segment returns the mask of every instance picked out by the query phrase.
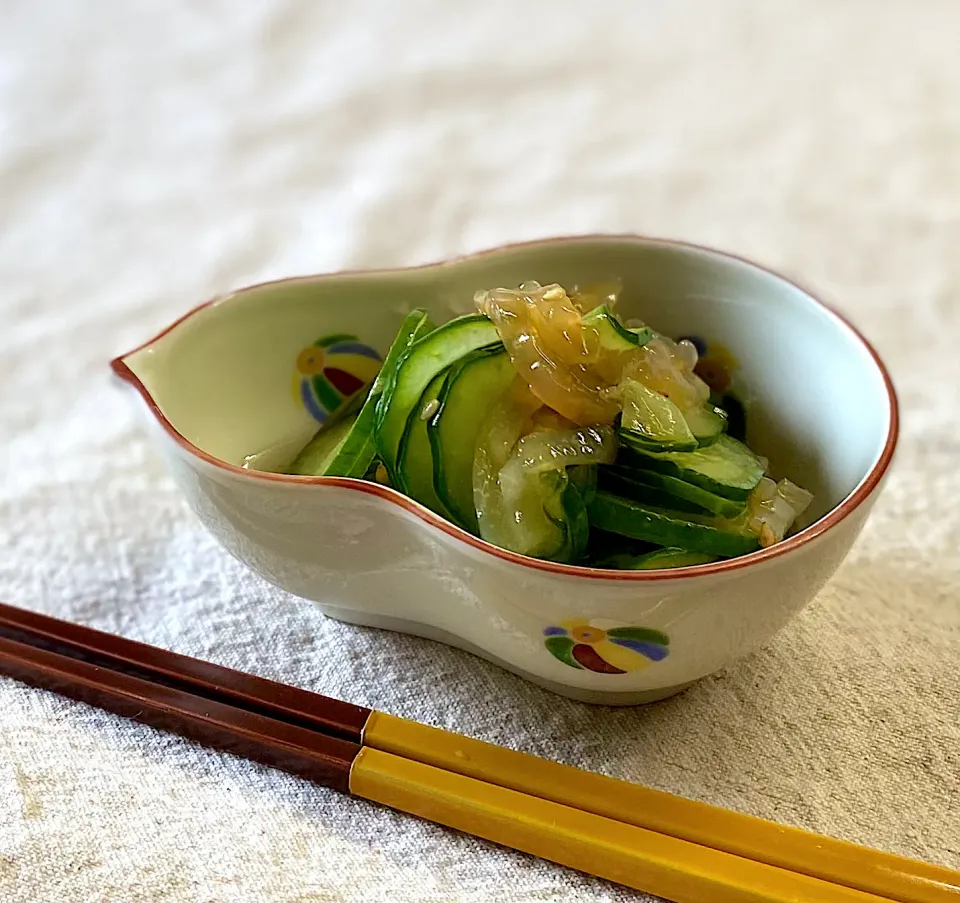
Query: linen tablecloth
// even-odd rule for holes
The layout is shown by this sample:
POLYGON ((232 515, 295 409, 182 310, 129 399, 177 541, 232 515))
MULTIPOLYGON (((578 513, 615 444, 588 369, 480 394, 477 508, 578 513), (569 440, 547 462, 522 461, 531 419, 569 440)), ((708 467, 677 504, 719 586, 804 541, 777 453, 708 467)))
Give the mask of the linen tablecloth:
MULTIPOLYGON (((960 509, 960 300, 960 6, 954 2, 518 2, 124 2, 120 0, 6 0, 0 25, 0 598, 217 662, 668 791, 945 865, 960 866, 960 509), (833 581, 769 647, 661 705, 613 710, 564 701, 467 654, 424 640, 336 623, 257 579, 219 549, 190 513, 145 439, 136 410, 108 377, 107 362, 207 297, 254 281, 339 268, 417 264, 514 240, 596 231, 679 237, 742 253, 805 282, 852 318, 889 362, 904 409, 903 441, 885 491, 857 545, 833 581)), ((318 787, 18 684, 0 679, 0 899, 20 903, 156 901, 621 901, 642 895, 318 787)))

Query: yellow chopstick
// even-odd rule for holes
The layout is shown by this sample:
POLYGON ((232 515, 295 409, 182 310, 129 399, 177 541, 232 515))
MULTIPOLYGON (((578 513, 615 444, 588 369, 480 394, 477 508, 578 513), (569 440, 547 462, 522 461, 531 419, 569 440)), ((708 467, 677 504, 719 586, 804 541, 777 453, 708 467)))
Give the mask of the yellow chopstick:
POLYGON ((600 776, 270 682, 0 604, 0 672, 7 675, 304 776, 324 784, 600 876, 685 903, 798 903, 803 900, 837 903, 902 900, 958 901, 959 874, 811 835, 600 776))
MULTIPOLYGON (((902 903, 958 903, 960 899, 960 872, 796 829, 564 765, 375 711, 365 723, 363 745, 512 791, 512 805, 521 805, 525 799, 535 798, 588 813, 646 831, 643 842, 648 845, 650 832, 792 873, 902 903)), ((740 896, 707 897, 710 901, 769 898, 740 896)), ((536 847, 527 851, 563 862, 536 847)), ((606 876, 617 870, 611 857, 606 876)), ((474 828, 454 825, 475 834, 474 828)), ((548 837, 541 843, 550 849, 548 837)), ((827 897, 804 897, 816 901, 827 897)))
POLYGON ((353 794, 523 852, 680 903, 856 903, 889 903, 885 898, 718 851, 510 789, 365 746, 354 760, 350 776, 350 790, 353 794))

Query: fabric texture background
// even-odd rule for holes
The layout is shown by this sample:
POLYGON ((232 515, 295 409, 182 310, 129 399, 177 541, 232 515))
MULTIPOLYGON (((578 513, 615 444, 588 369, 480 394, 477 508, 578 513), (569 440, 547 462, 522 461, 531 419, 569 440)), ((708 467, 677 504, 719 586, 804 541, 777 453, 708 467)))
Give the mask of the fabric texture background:
MULTIPOLYGON (((0 599, 576 765, 861 843, 960 868, 960 509, 960 353, 960 5, 954 2, 725 2, 402 2, 4 0, 0 43, 0 599), (561 700, 469 655, 424 640, 338 624, 258 580, 219 549, 190 513, 146 441, 132 403, 108 378, 107 363, 205 298, 258 280, 334 269, 421 263, 514 240, 593 231, 630 231, 689 239, 747 255, 803 281, 853 319, 889 362, 904 407, 903 441, 884 494, 855 548, 831 584, 767 649, 660 705, 615 711, 561 700)), ((109 901, 325 903, 329 901, 624 901, 644 896, 315 786, 14 683, 0 679, 0 900, 22 903, 109 901)))

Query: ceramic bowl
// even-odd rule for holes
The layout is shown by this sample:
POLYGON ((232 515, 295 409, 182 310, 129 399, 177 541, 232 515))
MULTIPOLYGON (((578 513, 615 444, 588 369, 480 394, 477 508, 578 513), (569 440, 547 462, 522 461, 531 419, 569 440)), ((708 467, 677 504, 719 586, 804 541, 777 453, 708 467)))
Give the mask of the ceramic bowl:
POLYGON ((743 259, 690 244, 630 236, 597 236, 542 240, 423 267, 292 278, 245 288, 196 308, 146 344, 112 362, 113 370, 137 392, 158 447, 193 510, 228 551, 267 580, 341 621, 413 633, 470 651, 557 693, 592 703, 633 704, 664 698, 765 644, 814 597, 845 557, 875 502, 896 446, 898 417, 895 393, 882 361, 851 325, 793 283, 743 259), (787 475, 816 494, 799 531, 781 543, 741 558, 677 570, 625 571, 596 570, 529 559, 488 545, 388 487, 349 479, 296 477, 269 472, 292 456, 348 392, 371 377, 406 311, 424 305, 437 323, 470 310, 475 289, 535 280, 569 285, 614 277, 624 284, 619 310, 673 336, 696 336, 705 346, 704 357, 745 407, 748 442, 773 462, 774 476, 787 475))

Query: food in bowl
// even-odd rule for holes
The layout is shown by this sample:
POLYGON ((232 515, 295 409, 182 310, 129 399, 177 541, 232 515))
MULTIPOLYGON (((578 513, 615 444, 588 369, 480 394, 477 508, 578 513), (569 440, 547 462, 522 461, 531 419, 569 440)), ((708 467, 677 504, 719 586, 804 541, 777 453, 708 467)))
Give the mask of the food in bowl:
POLYGON ((283 471, 298 475, 347 477, 387 484, 469 532, 501 548, 538 559, 603 568, 635 570, 685 567, 738 557, 783 541, 814 497, 787 477, 773 480, 769 462, 746 444, 736 399, 720 391, 707 366, 701 368, 697 343, 689 338, 674 339, 637 320, 622 321, 617 312, 619 283, 577 287, 528 281, 515 288, 480 289, 474 296, 476 311, 436 325, 423 308, 407 314, 375 378, 326 421, 283 471))
MULTIPOLYGON (((633 705, 664 698, 762 648, 816 596, 847 556, 881 494, 897 445, 899 414, 895 391, 880 357, 851 325, 790 280, 732 255, 680 242, 634 236, 579 236, 515 245, 416 268, 296 276, 239 289, 200 306, 111 364, 144 415, 149 436, 191 509, 221 545, 260 578, 342 622, 419 635, 478 655, 549 690, 590 703, 633 705), (345 399, 374 378, 407 312, 422 305, 437 325, 469 311, 477 288, 520 285, 525 278, 568 286, 598 284, 615 276, 625 285, 615 304, 622 326, 640 329, 630 318, 639 316, 668 336, 690 336, 701 352, 695 370, 714 390, 711 399, 728 411, 726 433, 770 458, 774 477, 787 476, 817 496, 784 540, 751 554, 688 567, 614 570, 538 559, 499 548, 462 529, 404 494, 370 479, 282 474, 322 422, 342 414, 345 399)), ((591 547, 613 556, 615 535, 592 528, 591 547)), ((423 679, 421 655, 408 655, 408 682, 423 679)), ((334 647, 319 647, 315 654, 328 659, 334 647)))

